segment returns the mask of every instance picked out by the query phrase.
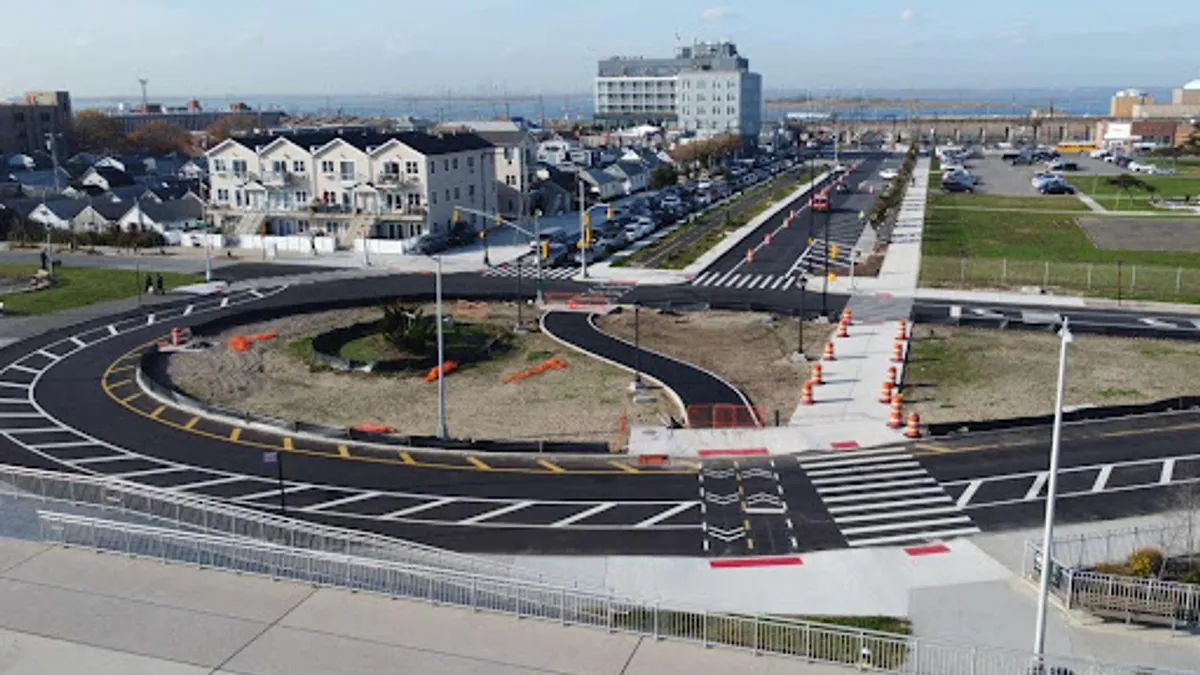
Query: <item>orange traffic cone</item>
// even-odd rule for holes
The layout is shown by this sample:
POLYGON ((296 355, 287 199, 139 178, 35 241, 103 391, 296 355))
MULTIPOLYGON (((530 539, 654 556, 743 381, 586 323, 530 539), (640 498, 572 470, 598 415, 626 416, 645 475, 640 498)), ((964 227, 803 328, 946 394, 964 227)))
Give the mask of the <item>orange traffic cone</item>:
POLYGON ((904 425, 902 415, 902 405, 903 397, 899 393, 892 396, 888 426, 896 430, 904 425))
POLYGON ((823 385, 824 383, 822 370, 822 366, 818 363, 814 363, 811 368, 811 372, 809 381, 814 385, 823 385))
POLYGON ((902 363, 904 359, 904 348, 902 342, 896 341, 894 345, 891 361, 894 363, 902 363))
POLYGON ((180 346, 183 342, 183 331, 179 328, 172 328, 170 335, 170 344, 174 346, 180 346))
POLYGON ((813 385, 811 381, 805 381, 802 386, 801 405, 814 405, 813 390, 813 385))
POLYGON ((839 322, 836 334, 836 338, 849 338, 848 328, 849 322, 844 318, 839 322))
POLYGON ((894 366, 889 366, 887 371, 888 375, 887 381, 893 386, 898 385, 898 381, 897 368, 894 366))
POLYGON ((772 236, 770 232, 767 232, 764 238, 764 245, 770 246, 771 242, 772 236))
POLYGON ((822 360, 827 361, 835 361, 836 359, 834 352, 834 343, 831 341, 827 341, 825 345, 824 351, 823 355, 822 360))
POLYGON ((848 323, 852 321, 852 310, 848 307, 844 308, 841 316, 841 320, 848 323))
POLYGON ((907 419, 907 425, 904 433, 905 437, 912 439, 921 438, 920 428, 919 430, 920 419, 918 413, 911 413, 907 419))
POLYGON ((885 404, 890 404, 892 397, 894 383, 886 380, 883 383, 880 395, 879 402, 885 404))
POLYGON ((746 258, 746 263, 752 263, 754 259, 754 248, 749 248, 751 249, 747 249, 746 258))
POLYGON ((896 335, 894 340, 901 341, 906 340, 908 336, 906 321, 900 320, 898 323, 896 335))

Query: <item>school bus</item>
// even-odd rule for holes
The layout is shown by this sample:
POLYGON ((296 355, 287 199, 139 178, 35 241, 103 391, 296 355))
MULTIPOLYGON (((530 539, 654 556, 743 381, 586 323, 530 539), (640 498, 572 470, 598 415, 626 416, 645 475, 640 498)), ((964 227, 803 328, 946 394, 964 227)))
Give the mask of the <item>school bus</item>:
POLYGON ((1058 153, 1063 154, 1081 154, 1091 152, 1099 149, 1100 145, 1095 142, 1075 142, 1061 142, 1055 148, 1058 153))

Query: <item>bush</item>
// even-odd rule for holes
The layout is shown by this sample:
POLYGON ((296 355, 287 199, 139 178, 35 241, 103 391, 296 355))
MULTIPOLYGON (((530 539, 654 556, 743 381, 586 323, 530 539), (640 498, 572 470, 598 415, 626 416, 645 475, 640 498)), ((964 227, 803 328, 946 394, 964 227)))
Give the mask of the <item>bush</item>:
POLYGON ((1128 565, 1121 563, 1100 563, 1094 566, 1094 572, 1101 574, 1120 576, 1131 576, 1132 573, 1128 565))
POLYGON ((1189 584, 1196 584, 1200 585, 1200 570, 1189 572, 1180 576, 1178 580, 1179 582, 1189 584))
POLYGON ((1164 557, 1161 551, 1155 548, 1146 547, 1138 550, 1131 554, 1128 561, 1129 568, 1133 575, 1146 578, 1158 576, 1163 567, 1164 557))

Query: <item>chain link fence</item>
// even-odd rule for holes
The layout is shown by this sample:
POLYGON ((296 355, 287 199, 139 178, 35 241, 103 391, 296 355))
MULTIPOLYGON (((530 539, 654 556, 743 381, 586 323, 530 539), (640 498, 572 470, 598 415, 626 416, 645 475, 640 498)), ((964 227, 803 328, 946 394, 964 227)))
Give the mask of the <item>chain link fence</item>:
POLYGON ((317 551, 302 550, 268 543, 208 535, 194 535, 166 529, 42 511, 39 515, 41 535, 44 541, 175 563, 234 570, 238 572, 451 606, 604 630, 782 656, 812 663, 847 665, 889 673, 955 675, 1040 675, 1046 672, 1063 675, 1185 675, 1181 672, 1047 657, 1038 665, 1028 653, 936 641, 801 620, 666 608, 612 595, 503 577, 317 551))
POLYGON ((921 283, 930 286, 961 289, 987 288, 1004 289, 1035 287, 1058 293, 1070 293, 1102 297, 1176 301, 1185 300, 1200 301, 1200 268, 1157 266, 1138 264, 1016 260, 1001 258, 962 258, 923 256, 921 268, 921 283))

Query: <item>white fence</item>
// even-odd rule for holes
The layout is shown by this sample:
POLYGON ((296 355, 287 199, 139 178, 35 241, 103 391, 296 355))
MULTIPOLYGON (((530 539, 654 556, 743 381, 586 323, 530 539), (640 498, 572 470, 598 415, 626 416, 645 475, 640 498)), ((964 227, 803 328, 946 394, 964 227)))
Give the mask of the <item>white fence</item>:
POLYGON ((203 247, 208 246, 215 250, 221 249, 225 247, 227 242, 227 237, 219 233, 187 232, 181 232, 179 245, 183 247, 203 247))
POLYGON ((361 254, 365 244, 369 255, 402 255, 407 253, 408 248, 415 244, 417 238, 412 238, 400 240, 384 239, 378 239, 374 238, 368 239, 359 238, 354 240, 354 252, 361 254))
POLYGON ((203 535, 41 511, 39 518, 41 537, 46 541, 174 563, 221 568, 252 574, 489 612, 640 635, 657 639, 670 639, 794 658, 802 661, 854 666, 891 673, 954 675, 1012 675, 1050 672, 1065 675, 1165 674, 1169 671, 1047 657, 1039 667, 1026 653, 922 640, 905 636, 805 621, 670 609, 642 604, 610 595, 502 577, 286 547, 262 542, 203 535))
POLYGON ((247 249, 264 250, 276 254, 280 252, 292 252, 308 254, 325 254, 334 253, 336 246, 336 241, 333 237, 325 236, 290 236, 256 235, 239 234, 227 237, 227 246, 247 249))

